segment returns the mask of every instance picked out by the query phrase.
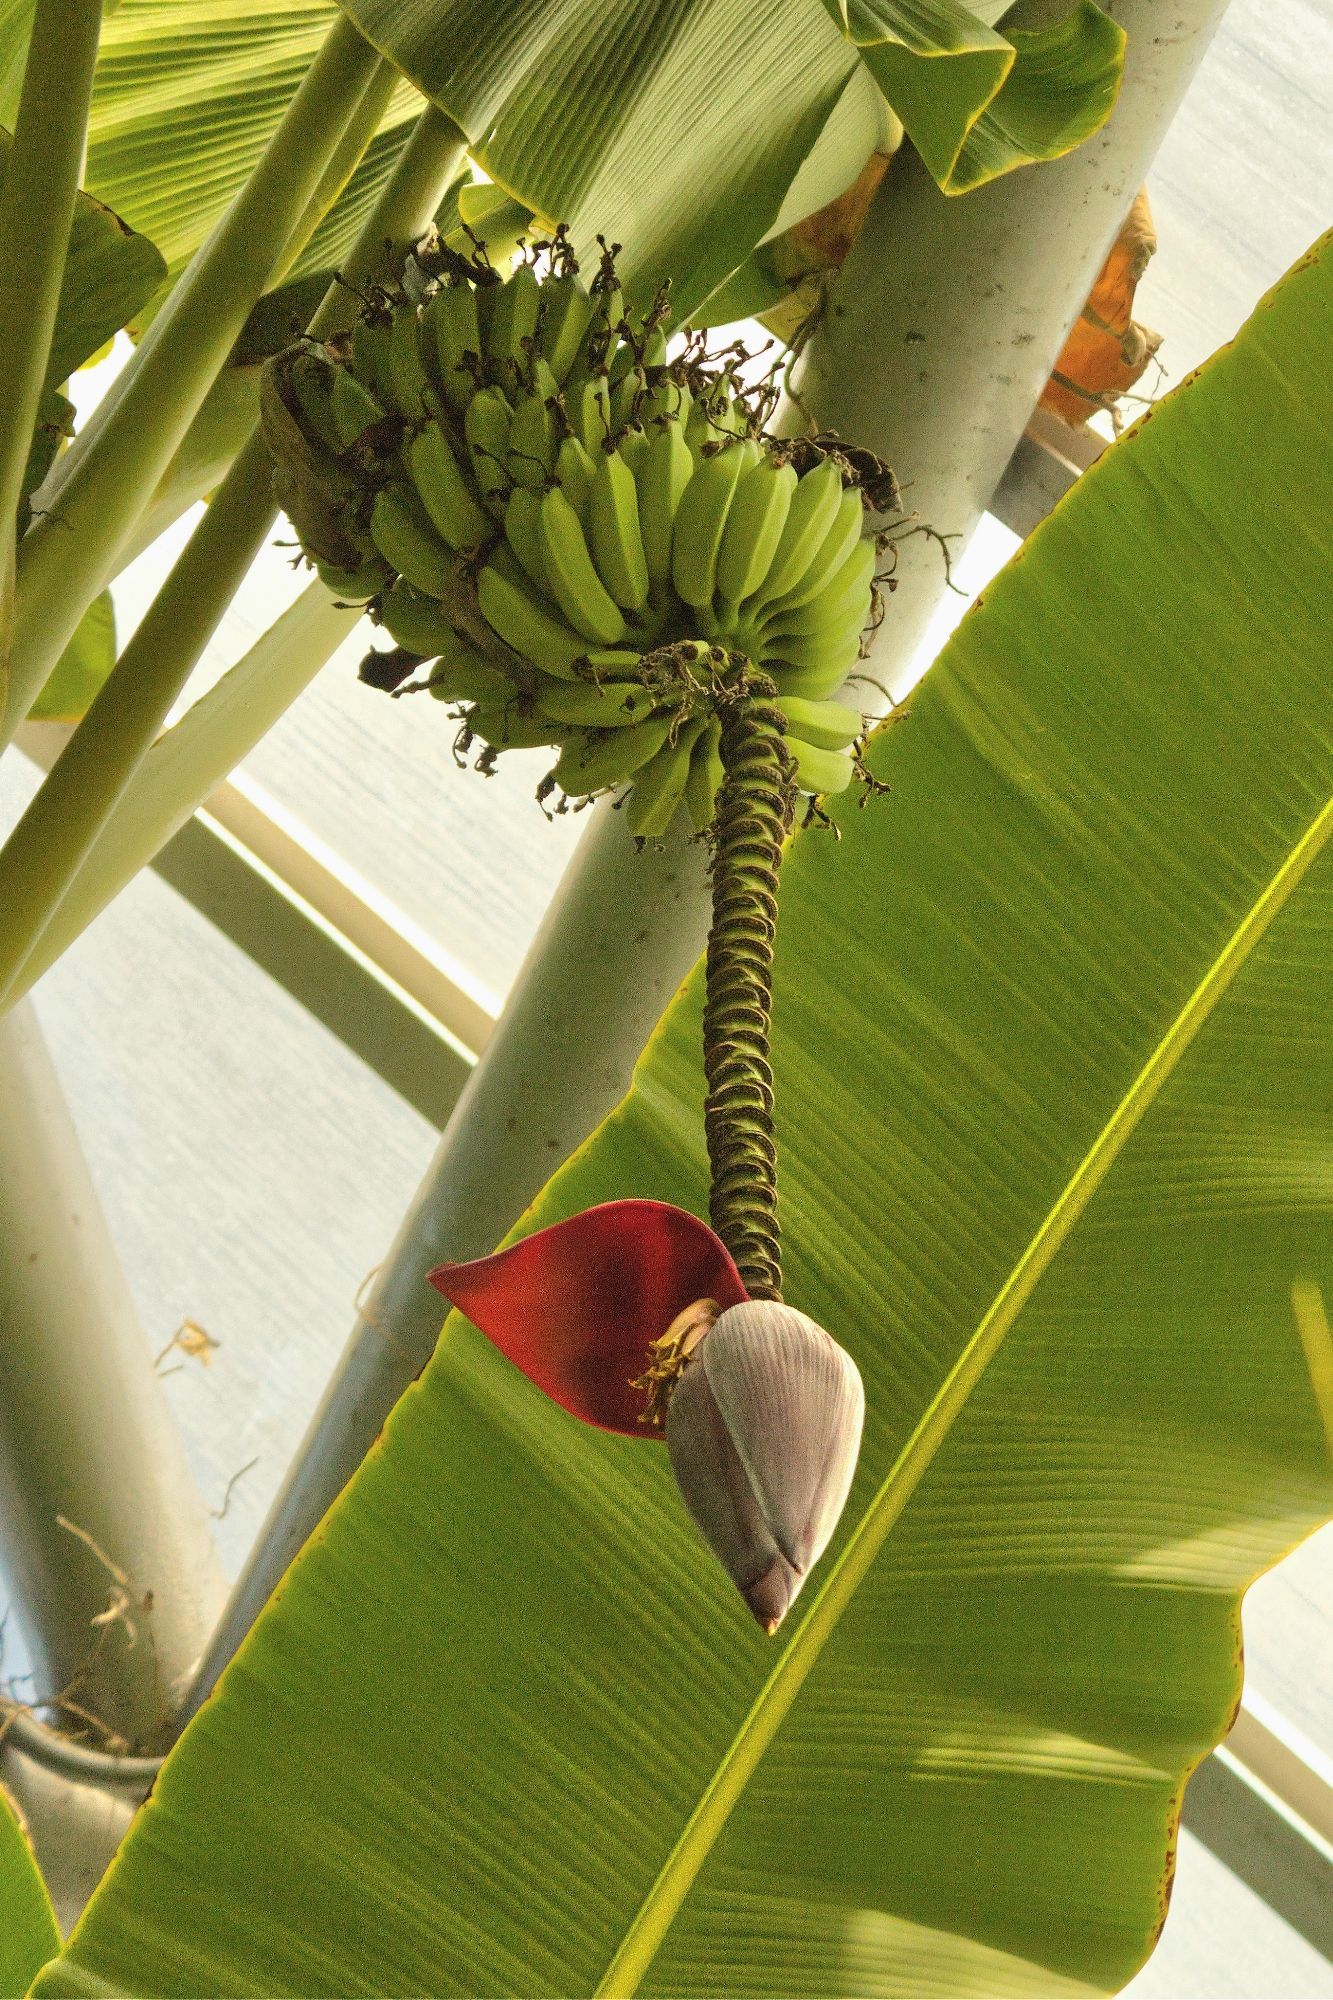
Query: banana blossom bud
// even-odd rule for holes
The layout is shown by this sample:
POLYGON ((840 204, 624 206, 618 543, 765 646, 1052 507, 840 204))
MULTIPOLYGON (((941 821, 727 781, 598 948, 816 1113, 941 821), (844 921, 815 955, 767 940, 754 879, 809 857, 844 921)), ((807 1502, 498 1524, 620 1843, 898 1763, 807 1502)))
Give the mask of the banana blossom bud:
POLYGON ((581 1420, 632 1438, 665 1439, 679 1490, 700 1531, 766 1632, 774 1632, 834 1532, 855 1472, 864 1412, 862 1381, 851 1357, 815 1322, 786 1305, 750 1300, 725 1245, 701 1220, 669 1204, 629 1199, 590 1209, 478 1261, 440 1266, 429 1280, 544 1392, 581 1420))

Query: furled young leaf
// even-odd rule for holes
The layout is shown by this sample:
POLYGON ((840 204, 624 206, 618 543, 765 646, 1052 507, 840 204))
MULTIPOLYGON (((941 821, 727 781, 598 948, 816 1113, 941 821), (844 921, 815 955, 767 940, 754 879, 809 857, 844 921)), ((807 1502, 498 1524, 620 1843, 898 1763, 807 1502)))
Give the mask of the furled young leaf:
POLYGON ((4 1790, 0 1787, 0 2000, 21 2000, 41 1966, 57 1952, 60 1942, 50 1900, 25 1835, 14 1815, 4 1790))
POLYGON ((31 721, 75 721, 83 715, 114 665, 116 654, 115 614, 110 592, 105 590, 90 606, 30 712, 31 721))
MULTIPOLYGON (((1325 1162, 1333 1082, 1333 739, 1327 681, 1333 383, 1318 361, 1333 300, 1333 245, 1325 245, 1263 303, 1235 343, 1105 455, 989 590, 869 760, 892 794, 839 812, 844 840, 800 834, 784 870, 774 1041, 789 1297, 854 1353, 868 1392, 862 1463, 837 1542, 772 1645, 739 1610, 672 1490, 663 1453, 579 1425, 458 1319, 175 1753, 64 1957, 37 1982, 39 1994, 1067 1994, 1113 1991, 1146 1955, 1164 1913, 1183 1778, 1225 1730, 1239 1692, 1238 1603, 1248 1581, 1333 1510, 1333 1471, 1291 1304, 1294 1283, 1332 1293, 1325 1162)), ((525 1229, 619 1196, 703 1203, 698 978, 665 1017, 625 1103, 547 1189, 525 1229)))
POLYGON ((1063 155, 1101 127, 1113 106, 1121 79, 1125 32, 1091 0, 1077 0, 1065 18, 1038 29, 997 31, 988 24, 1005 12, 1000 0, 972 8, 950 0, 824 0, 849 35, 940 187, 947 193, 963 193, 1018 166, 1063 155))

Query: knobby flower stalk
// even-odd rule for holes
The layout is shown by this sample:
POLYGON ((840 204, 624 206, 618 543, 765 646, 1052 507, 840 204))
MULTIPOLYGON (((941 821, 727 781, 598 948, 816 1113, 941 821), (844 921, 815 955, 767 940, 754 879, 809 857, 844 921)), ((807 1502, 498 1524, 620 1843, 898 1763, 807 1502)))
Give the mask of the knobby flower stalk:
POLYGON ((864 1398, 855 1363, 814 1321, 784 1303, 769 1041, 779 865, 801 793, 813 812, 860 774, 861 715, 837 699, 875 615, 877 538, 866 516, 897 507, 893 476, 878 459, 825 436, 791 442, 767 434, 775 381, 746 386, 752 358, 734 345, 715 355, 688 331, 671 347, 666 291, 637 315, 622 298, 609 245, 586 286, 563 229, 503 273, 467 233, 421 243, 397 287, 377 287, 345 340, 299 343, 269 366, 263 404, 279 494, 311 562, 335 594, 362 603, 393 644, 363 662, 362 678, 396 696, 428 690, 455 721, 455 757, 488 772, 505 748, 548 744, 557 754, 537 798, 556 813, 611 793, 644 843, 685 812, 711 847, 713 907, 706 963, 703 1059, 711 1225, 659 1202, 611 1202, 472 1264, 442 1266, 432 1281, 550 1395, 584 1419, 631 1437, 664 1437, 685 1504, 765 1630, 774 1632, 833 1531, 856 1467, 864 1398))

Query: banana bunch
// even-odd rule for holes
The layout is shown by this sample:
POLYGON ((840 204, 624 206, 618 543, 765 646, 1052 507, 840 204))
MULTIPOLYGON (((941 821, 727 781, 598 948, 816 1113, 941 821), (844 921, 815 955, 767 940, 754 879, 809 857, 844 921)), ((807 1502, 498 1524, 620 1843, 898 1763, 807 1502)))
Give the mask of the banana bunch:
POLYGON ((561 230, 503 277, 485 258, 438 245, 421 300, 376 294, 348 336, 323 346, 303 341, 268 363, 261 406, 280 500, 318 573, 341 598, 364 602, 403 654, 431 663, 426 682, 487 750, 548 745, 559 753, 546 786, 577 800, 628 785, 630 826, 644 837, 662 832, 683 804, 697 828, 709 826, 721 773, 718 723, 705 674, 672 681, 653 666, 684 639, 743 654, 775 683, 800 788, 822 796, 850 783, 861 716, 834 697, 856 664, 873 603, 876 542, 868 532, 862 454, 784 444, 762 433, 769 402, 738 380, 734 355, 710 360, 696 340, 668 359, 665 296, 641 317, 626 311, 609 251, 585 286, 561 230))

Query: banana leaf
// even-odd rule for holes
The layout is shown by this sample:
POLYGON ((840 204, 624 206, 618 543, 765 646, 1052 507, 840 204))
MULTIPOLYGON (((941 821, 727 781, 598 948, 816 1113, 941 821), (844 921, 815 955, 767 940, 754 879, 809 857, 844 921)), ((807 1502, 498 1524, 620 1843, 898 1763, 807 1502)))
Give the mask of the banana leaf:
MULTIPOLYGON (((179 1745, 64 1955, 37 1980, 37 1994, 1065 1994, 1114 1991, 1146 1957, 1165 1915, 1184 1779, 1227 1729, 1241 1689, 1239 1602, 1248 1583, 1333 1511, 1333 1470, 1292 1302, 1331 1292, 1327 1162, 1333 1083, 1333 740, 1327 680, 1333 385, 1318 360, 1333 301, 1333 242, 1325 241, 1263 302, 1237 340, 1106 454, 993 584, 869 758, 889 797, 838 811, 843 838, 798 834, 784 871, 774 1041, 789 1297, 853 1350, 868 1389, 866 1444, 840 1536, 774 1643, 761 1637, 686 1520, 660 1449, 579 1426, 458 1318, 179 1745)), ((617 1196, 704 1203, 698 977, 666 1014, 623 1105, 549 1185, 524 1230, 617 1196)))
POLYGON ((477 159, 494 179, 546 221, 568 221, 582 243, 599 231, 627 246, 629 275, 671 273, 678 317, 684 319, 776 228, 798 218, 783 209, 794 182, 802 180, 802 215, 822 206, 852 183, 878 141, 867 133, 866 72, 920 144, 927 163, 948 189, 971 186, 1023 161, 1050 156, 1101 125, 1114 100, 1124 36, 1086 0, 1058 27, 1009 42, 955 0, 901 6, 897 0, 858 0, 851 14, 836 0, 778 0, 759 11, 745 0, 682 8, 672 0, 519 0, 502 17, 470 0, 345 0, 347 10, 368 37, 470 134, 477 159), (818 179, 801 171, 823 138, 818 179))
POLYGON ((0 1786, 0 2000, 21 2000, 41 1966, 56 1953, 60 1942, 51 1903, 30 1846, 4 1791, 0 1786))

